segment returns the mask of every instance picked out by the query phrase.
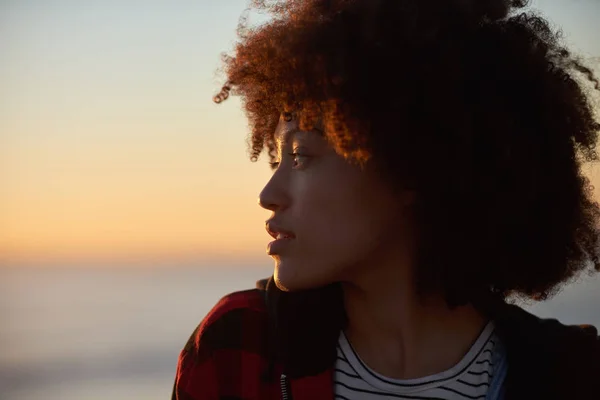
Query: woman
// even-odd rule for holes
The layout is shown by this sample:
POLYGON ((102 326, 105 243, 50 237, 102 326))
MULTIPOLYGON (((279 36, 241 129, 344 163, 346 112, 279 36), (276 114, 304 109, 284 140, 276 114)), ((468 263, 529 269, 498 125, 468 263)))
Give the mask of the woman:
POLYGON ((273 212, 265 227, 275 239, 266 250, 276 262, 272 279, 259 282, 257 289, 227 295, 206 315, 180 356, 173 398, 181 400, 228 399, 600 399, 600 339, 592 326, 566 326, 555 320, 542 320, 507 302, 508 296, 544 300, 581 271, 600 269, 599 231, 600 210, 581 171, 584 163, 598 159, 595 150, 600 125, 594 118, 586 83, 600 86, 591 71, 565 49, 543 18, 522 10, 525 0, 292 0, 254 2, 257 8, 271 12, 273 19, 253 29, 242 27, 234 55, 224 61, 228 82, 214 101, 221 102, 231 93, 241 95, 252 130, 250 143, 253 161, 266 147, 274 173, 260 194, 259 205, 273 212))

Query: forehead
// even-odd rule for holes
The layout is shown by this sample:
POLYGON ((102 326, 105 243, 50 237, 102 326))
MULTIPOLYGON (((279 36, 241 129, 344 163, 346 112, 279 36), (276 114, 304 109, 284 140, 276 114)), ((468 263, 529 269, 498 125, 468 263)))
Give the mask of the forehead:
POLYGON ((274 140, 277 146, 280 147, 286 144, 299 130, 298 123, 295 121, 290 121, 288 122, 282 119, 280 119, 275 131, 274 136, 274 140))
POLYGON ((309 137, 315 136, 321 138, 325 137, 319 126, 316 126, 313 130, 307 131, 303 131, 299 128, 297 120, 287 121, 281 118, 275 130, 273 138, 277 147, 283 146, 291 140, 296 136, 301 135, 309 137))

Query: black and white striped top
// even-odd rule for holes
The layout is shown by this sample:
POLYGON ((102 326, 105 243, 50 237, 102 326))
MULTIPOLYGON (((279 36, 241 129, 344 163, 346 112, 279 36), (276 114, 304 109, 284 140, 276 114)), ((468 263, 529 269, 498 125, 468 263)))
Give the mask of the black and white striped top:
POLYGON ((493 370, 492 358, 499 339, 495 334, 493 322, 489 322, 484 328, 481 333, 465 356, 453 367, 441 373, 421 378, 404 380, 392 379, 382 376, 365 365, 355 352, 343 332, 340 333, 337 352, 338 356, 335 367, 335 399, 358 400, 427 399, 446 400, 458 400, 485 399, 487 390, 491 381, 493 370))

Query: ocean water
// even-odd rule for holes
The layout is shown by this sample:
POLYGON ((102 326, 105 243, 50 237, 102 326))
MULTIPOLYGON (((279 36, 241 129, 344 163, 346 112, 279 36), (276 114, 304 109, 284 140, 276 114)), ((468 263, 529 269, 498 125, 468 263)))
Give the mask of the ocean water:
MULTIPOLYGON (((219 266, 188 266, 152 268, 50 268, 0 268, 0 400, 54 400, 109 399, 114 400, 153 399, 169 399, 179 352, 196 325, 221 296, 229 292, 254 287, 255 281, 271 274, 271 266, 268 262, 262 267, 219 266)), ((569 286, 555 298, 545 303, 525 306, 533 312, 544 317, 555 317, 566 323, 590 323, 600 327, 600 278, 587 278, 569 286)))

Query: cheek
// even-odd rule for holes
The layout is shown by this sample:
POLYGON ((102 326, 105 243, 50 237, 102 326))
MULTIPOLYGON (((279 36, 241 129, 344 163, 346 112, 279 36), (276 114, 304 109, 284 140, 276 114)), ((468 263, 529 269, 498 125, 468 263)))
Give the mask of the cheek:
POLYGON ((319 193, 313 193, 310 199, 306 199, 294 209, 294 220, 297 224, 297 238, 292 250, 278 259, 276 265, 275 276, 279 286, 291 290, 298 290, 322 286, 340 280, 348 269, 365 259, 372 245, 369 241, 368 231, 365 227, 364 219, 358 215, 353 204, 347 201, 347 197, 343 196, 340 192, 330 191, 324 191, 319 193))
POLYGON ((298 205, 298 221, 300 221, 303 237, 301 244, 304 257, 309 258, 311 265, 319 265, 325 263, 320 268, 337 268, 358 262, 370 252, 377 244, 382 228, 381 208, 377 208, 366 187, 353 181, 347 182, 341 179, 332 179, 327 182, 322 182, 306 193, 311 193, 310 197, 304 198, 298 205))
POLYGON ((343 173, 321 174, 317 176, 303 175, 303 179, 295 181, 290 192, 292 200, 289 212, 297 238, 287 253, 276 259, 275 275, 281 285, 291 290, 315 287, 342 279, 350 269, 366 265, 371 257, 386 246, 386 239, 394 228, 393 224, 394 218, 391 211, 395 208, 390 199, 378 192, 359 176, 354 173, 343 170, 343 173))

